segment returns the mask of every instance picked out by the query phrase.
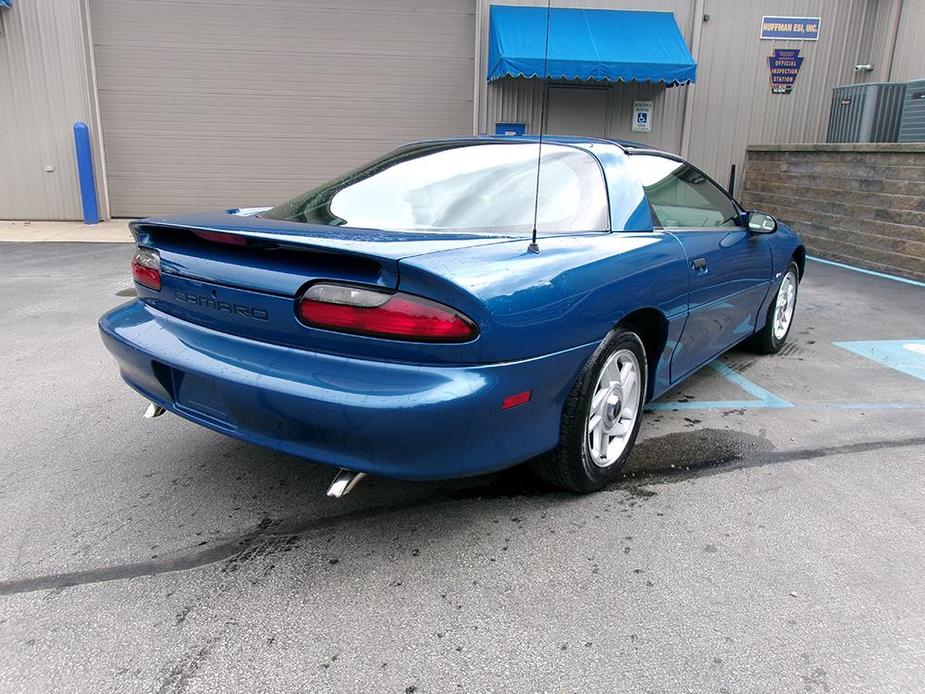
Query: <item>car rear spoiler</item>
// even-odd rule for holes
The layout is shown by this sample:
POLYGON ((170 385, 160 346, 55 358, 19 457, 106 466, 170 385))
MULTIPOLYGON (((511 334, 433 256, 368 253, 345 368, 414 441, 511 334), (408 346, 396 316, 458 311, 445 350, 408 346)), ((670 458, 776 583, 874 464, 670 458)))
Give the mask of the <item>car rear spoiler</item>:
MULTIPOLYGON (((241 214, 244 210, 231 210, 219 212, 137 220, 129 224, 138 243, 144 243, 145 237, 157 230, 175 229, 233 235, 277 245, 365 257, 377 261, 397 261, 403 258, 464 247, 491 244, 510 239, 502 235, 492 235, 457 232, 409 232, 304 223, 270 219, 250 214, 241 214)), ((251 208, 261 211, 265 208, 251 208)))

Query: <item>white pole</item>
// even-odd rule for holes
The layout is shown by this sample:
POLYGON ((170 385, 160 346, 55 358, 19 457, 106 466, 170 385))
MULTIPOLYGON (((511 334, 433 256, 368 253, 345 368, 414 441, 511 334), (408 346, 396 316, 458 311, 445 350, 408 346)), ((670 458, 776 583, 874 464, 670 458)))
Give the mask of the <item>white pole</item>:
MULTIPOLYGON (((692 125, 692 116, 695 84, 688 84, 686 88, 682 130, 679 154, 686 159, 689 155, 690 143, 690 133, 692 125)), ((691 32, 691 50, 694 61, 698 61, 702 30, 704 11, 704 0, 694 0, 694 5, 691 32)))
POLYGON ((882 60, 881 80, 888 82, 892 80, 892 70, 895 53, 895 49, 900 25, 903 6, 903 0, 894 0, 891 10, 889 30, 882 60))

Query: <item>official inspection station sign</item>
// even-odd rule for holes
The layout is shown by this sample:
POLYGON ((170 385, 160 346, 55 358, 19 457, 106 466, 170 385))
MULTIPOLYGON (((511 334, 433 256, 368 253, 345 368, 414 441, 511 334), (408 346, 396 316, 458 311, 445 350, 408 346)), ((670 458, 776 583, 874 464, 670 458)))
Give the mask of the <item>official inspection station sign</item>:
POLYGON ((760 39, 765 40, 818 40, 821 21, 821 17, 788 17, 764 16, 762 19, 760 39))
POLYGON ((804 58, 799 55, 799 49, 775 49, 768 59, 769 63, 771 92, 775 94, 787 94, 791 93, 804 58))

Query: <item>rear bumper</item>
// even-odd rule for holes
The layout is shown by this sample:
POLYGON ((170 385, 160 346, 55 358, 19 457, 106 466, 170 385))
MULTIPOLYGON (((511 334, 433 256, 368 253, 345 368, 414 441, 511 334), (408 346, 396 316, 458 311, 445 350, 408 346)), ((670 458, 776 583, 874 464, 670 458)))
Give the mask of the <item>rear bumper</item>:
POLYGON ((554 448, 557 442, 563 403, 580 369, 595 348, 593 344, 523 361, 473 366, 417 365, 359 359, 295 349, 234 336, 179 320, 136 300, 103 315, 99 324, 104 343, 117 360, 124 380, 148 399, 189 420, 236 438, 327 464, 403 479, 439 479, 472 475, 507 467, 554 448), (530 389, 534 392, 530 402, 506 411, 500 409, 504 397, 530 389))

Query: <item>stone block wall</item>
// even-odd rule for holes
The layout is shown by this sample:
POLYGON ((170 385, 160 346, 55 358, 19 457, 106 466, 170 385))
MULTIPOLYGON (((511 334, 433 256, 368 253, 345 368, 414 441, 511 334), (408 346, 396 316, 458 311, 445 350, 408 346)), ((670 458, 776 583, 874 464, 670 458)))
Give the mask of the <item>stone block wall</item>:
POLYGON ((770 213, 793 228, 803 237, 809 254, 925 281, 925 144, 879 143, 875 144, 832 144, 756 145, 748 147, 741 199, 745 207, 770 213))

